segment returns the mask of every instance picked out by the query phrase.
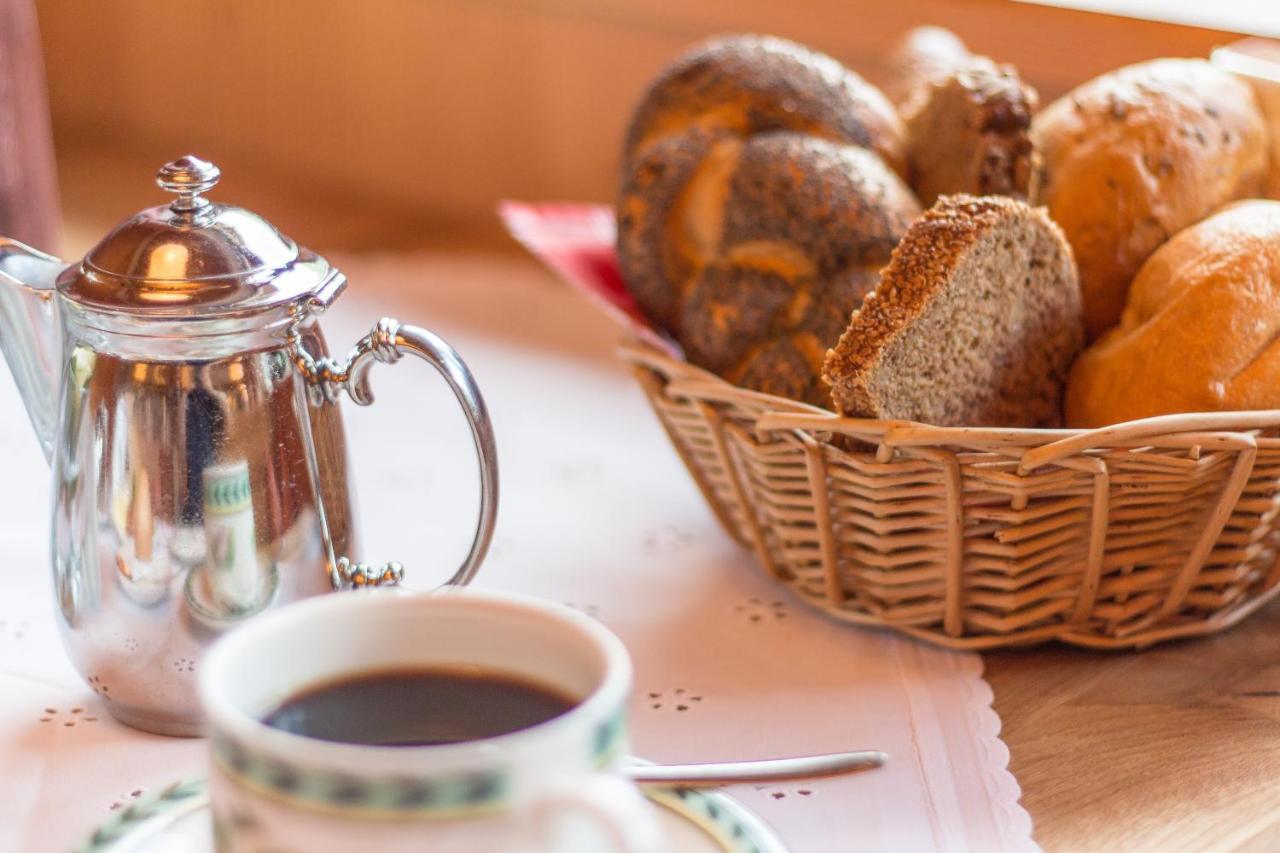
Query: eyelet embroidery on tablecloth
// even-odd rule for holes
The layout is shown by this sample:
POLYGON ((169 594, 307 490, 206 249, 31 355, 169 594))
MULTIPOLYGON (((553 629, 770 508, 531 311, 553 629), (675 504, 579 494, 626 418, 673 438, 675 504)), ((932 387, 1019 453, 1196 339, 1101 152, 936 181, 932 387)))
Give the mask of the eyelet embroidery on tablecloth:
POLYGON ((130 791, 122 795, 108 806, 108 810, 113 811, 117 811, 123 808, 131 802, 138 799, 146 792, 146 788, 135 788, 130 791))
POLYGON ((693 544, 696 540, 694 533, 678 528, 674 525, 668 524, 658 528, 648 528, 642 534, 640 542, 640 551, 647 556, 654 556, 664 553, 669 553, 682 550, 693 544))
POLYGON ((598 460, 597 459, 564 461, 552 467, 550 478, 556 482, 567 485, 575 485, 580 482, 588 482, 599 478, 603 471, 603 467, 598 460))
POLYGON ((755 597, 750 597, 743 603, 734 605, 733 610, 736 617, 748 623, 753 625, 784 620, 788 615, 786 602, 782 600, 765 600, 755 597))
POLYGON ((95 723, 99 720, 93 712, 77 705, 65 712, 53 707, 45 707, 38 719, 41 723, 68 728, 74 727, 78 724, 95 723))
POLYGON ((0 636, 7 635, 14 640, 20 641, 24 639, 30 628, 30 623, 24 620, 10 621, 11 620, 0 619, 0 636))
POLYGON ((810 799, 816 794, 815 788, 810 784, 801 784, 797 785, 756 785, 752 787, 770 800, 779 801, 793 798, 810 799))
POLYGON ((90 675, 88 679, 88 683, 93 692, 107 700, 111 699, 109 686, 97 675, 90 675))
POLYGON ((594 604, 582 604, 566 601, 565 605, 595 619, 600 620, 600 609, 598 605, 594 604))
POLYGON ((653 711, 668 710, 684 713, 704 702, 704 696, 694 692, 684 687, 677 687, 673 689, 658 691, 649 691, 644 694, 648 708, 653 711))

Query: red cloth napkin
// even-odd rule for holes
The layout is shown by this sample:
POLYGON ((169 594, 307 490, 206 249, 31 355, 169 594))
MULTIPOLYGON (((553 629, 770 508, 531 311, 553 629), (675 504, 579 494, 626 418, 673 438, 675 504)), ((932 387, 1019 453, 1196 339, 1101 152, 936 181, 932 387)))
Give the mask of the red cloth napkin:
POLYGON ((616 221, 612 208, 605 205, 564 202, 534 204, 507 200, 499 204, 498 213, 510 234, 589 301, 620 326, 642 340, 676 357, 682 357, 678 345, 651 325, 624 284, 619 268, 615 249, 616 221))

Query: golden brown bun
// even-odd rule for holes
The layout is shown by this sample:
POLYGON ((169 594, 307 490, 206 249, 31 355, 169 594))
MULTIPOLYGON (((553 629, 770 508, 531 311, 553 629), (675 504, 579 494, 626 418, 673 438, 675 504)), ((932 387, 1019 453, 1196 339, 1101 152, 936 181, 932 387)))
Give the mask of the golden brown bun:
POLYGON ((1232 204, 1205 220, 1178 233, 1147 260, 1133 282, 1121 322, 1084 352, 1074 365, 1068 384, 1065 413, 1071 426, 1094 427, 1169 413, 1280 408, 1280 201, 1249 200, 1232 204))
POLYGON ((735 37, 698 48, 662 76, 644 100, 630 131, 618 205, 618 257, 624 281, 647 316, 681 343, 689 360, 744 387, 829 407, 830 395, 820 378, 824 353, 837 339, 919 207, 909 189, 877 151, 901 157, 901 128, 883 96, 827 58, 778 39, 735 37))
POLYGON ((663 72, 638 105, 626 139, 624 157, 629 160, 653 141, 695 129, 712 136, 726 135, 745 136, 777 130, 790 130, 875 151, 900 175, 903 171, 904 130, 896 111, 881 92, 833 58, 784 39, 754 35, 733 35, 713 39, 691 49, 663 72))
POLYGON ((1260 194, 1268 165, 1265 124, 1248 84, 1200 59, 1162 59, 1123 68, 1089 81, 1050 105, 1034 118, 1032 135, 1044 161, 1040 197, 1073 246, 1079 268, 1089 337, 1096 337, 1119 319, 1131 279, 1145 260, 1174 233, 1204 217, 1228 201, 1260 194))

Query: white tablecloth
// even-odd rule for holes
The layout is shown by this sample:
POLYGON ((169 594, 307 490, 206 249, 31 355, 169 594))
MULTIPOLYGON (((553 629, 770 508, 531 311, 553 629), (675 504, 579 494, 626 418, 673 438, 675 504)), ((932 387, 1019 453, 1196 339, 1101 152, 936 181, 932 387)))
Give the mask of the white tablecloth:
MULTIPOLYGON (((979 658, 829 621, 772 582, 716 524, 630 378, 612 356, 613 329, 529 261, 427 256, 337 259, 353 283, 324 324, 332 349, 342 352, 383 313, 433 329, 453 342, 473 368, 493 412, 502 467, 502 503, 495 545, 477 584, 526 591, 572 604, 604 621, 625 640, 637 664, 631 735, 638 754, 657 761, 719 760, 863 748, 887 750, 892 762, 881 770, 845 778, 733 789, 799 852, 854 850, 1033 850, 1028 816, 1020 806, 979 658)), ((5 486, 0 492, 0 791, 0 851, 67 850, 141 792, 204 773, 203 743, 140 734, 117 724, 64 660, 54 624, 48 565, 48 474, 7 374, 0 381, 0 444, 5 486)), ((402 559, 413 585, 425 587, 451 573, 470 541, 477 487, 466 425, 442 383, 424 367, 409 360, 394 368, 377 367, 373 379, 379 402, 369 411, 347 405, 368 560, 402 559)))

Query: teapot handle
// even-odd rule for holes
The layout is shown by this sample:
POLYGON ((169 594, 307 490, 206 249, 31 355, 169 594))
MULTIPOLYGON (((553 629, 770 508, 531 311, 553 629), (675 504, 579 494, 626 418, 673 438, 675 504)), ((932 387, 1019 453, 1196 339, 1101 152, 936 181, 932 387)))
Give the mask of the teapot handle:
MULTIPOLYGON (((488 550, 494 530, 498 499, 498 466, 492 427, 484 400, 467 365, 449 344, 428 330, 384 317, 358 342, 343 362, 329 357, 315 358, 306 351, 296 327, 291 334, 294 362, 305 378, 307 395, 312 405, 335 404, 344 390, 358 405, 367 406, 375 401, 368 378, 374 361, 395 364, 406 352, 415 355, 434 367, 449 384, 468 420, 477 453, 480 471, 480 511, 470 552, 446 585, 466 585, 474 577, 488 550)), ((335 557, 327 523, 321 512, 331 580, 335 589, 398 584, 403 576, 403 567, 393 560, 378 568, 352 561, 347 556, 335 557)), ((310 429, 304 431, 304 444, 314 477, 319 473, 310 429)))

